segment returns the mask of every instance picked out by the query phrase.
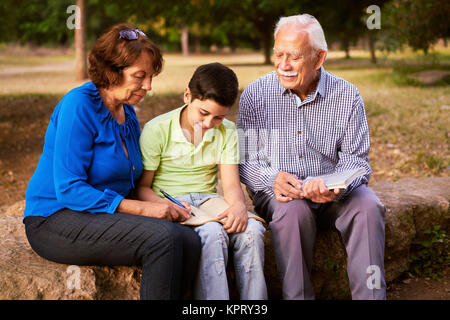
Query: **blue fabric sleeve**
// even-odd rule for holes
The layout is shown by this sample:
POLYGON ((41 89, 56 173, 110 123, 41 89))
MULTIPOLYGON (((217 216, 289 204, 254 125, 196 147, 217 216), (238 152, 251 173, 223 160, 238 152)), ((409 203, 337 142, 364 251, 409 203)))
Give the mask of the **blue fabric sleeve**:
POLYGON ((107 189, 102 191, 96 189, 87 182, 88 178, 87 172, 93 156, 94 137, 98 134, 96 125, 99 121, 92 107, 89 102, 74 95, 69 95, 65 97, 56 120, 56 132, 54 148, 54 156, 53 165, 56 196, 59 203, 68 208, 77 211, 85 211, 93 213, 104 212, 113 214, 124 197, 113 190, 107 189))

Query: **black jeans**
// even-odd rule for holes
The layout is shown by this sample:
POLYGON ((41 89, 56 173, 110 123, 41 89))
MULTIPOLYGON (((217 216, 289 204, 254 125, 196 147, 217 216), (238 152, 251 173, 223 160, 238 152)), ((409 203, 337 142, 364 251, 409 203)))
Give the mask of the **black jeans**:
POLYGON ((162 219, 139 216, 121 213, 109 214, 94 214, 64 209, 45 218, 31 216, 24 219, 27 238, 32 248, 37 254, 46 259, 63 264, 112 266, 119 265, 137 265, 142 266, 142 274, 140 292, 140 299, 180 299, 190 289, 197 271, 198 262, 201 250, 200 238, 191 228, 162 219))

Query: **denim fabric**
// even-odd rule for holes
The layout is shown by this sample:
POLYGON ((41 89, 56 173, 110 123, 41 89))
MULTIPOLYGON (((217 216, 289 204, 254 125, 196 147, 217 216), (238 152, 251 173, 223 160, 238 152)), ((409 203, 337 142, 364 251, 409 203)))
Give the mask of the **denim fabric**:
MULTIPOLYGON (((229 291, 227 279, 226 268, 228 260, 228 253, 229 247, 232 249, 236 280, 241 299, 246 300, 267 299, 267 290, 264 275, 264 236, 265 228, 261 222, 255 219, 249 219, 246 230, 240 233, 227 234, 222 225, 217 222, 209 222, 203 225, 193 228, 200 237, 202 245, 202 250, 197 278, 194 289, 194 298, 201 300, 225 300, 229 299, 229 291)), ((218 194, 198 193, 192 193, 176 197, 177 200, 187 202, 197 207, 213 197, 222 197, 218 194)))
POLYGON ((27 238, 33 250, 43 258, 59 263, 81 265, 137 265, 142 266, 142 272, 140 292, 141 299, 149 299, 153 300, 180 299, 190 288, 197 270, 198 262, 201 250, 200 239, 191 228, 162 219, 119 213, 112 214, 76 212, 68 209, 64 209, 55 213, 48 217, 38 217, 31 216, 24 219, 27 238))

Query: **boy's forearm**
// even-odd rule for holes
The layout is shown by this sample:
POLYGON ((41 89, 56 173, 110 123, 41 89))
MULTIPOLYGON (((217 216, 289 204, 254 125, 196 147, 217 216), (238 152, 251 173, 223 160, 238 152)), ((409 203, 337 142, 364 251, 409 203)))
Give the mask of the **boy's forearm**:
POLYGON ((227 203, 231 206, 231 205, 240 204, 238 203, 245 205, 245 198, 242 189, 238 188, 231 188, 228 190, 224 190, 224 198, 227 203))

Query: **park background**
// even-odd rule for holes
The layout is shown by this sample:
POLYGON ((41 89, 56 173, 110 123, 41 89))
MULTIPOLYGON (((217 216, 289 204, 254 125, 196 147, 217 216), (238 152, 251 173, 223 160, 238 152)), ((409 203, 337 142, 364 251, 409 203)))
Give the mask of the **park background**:
MULTIPOLYGON (((450 49, 447 44, 450 33, 450 2, 442 0, 340 1, 282 0, 252 0, 128 1, 72 0, 20 1, 2 0, 0 11, 2 22, 0 26, 0 195, 0 209, 24 200, 27 184, 36 166, 43 147, 45 131, 54 107, 65 93, 86 81, 86 55, 97 37, 116 23, 128 22, 136 25, 161 47, 165 61, 163 72, 154 79, 152 92, 136 108, 141 126, 154 117, 182 105, 182 93, 196 67, 202 64, 217 61, 231 67, 237 74, 241 90, 257 78, 273 70, 271 63, 274 25, 280 16, 309 12, 320 21, 325 32, 329 48, 325 69, 349 81, 357 86, 364 100, 371 133, 370 163, 373 170, 371 181, 396 181, 403 177, 449 176, 450 168, 449 138, 450 90, 450 49), (74 4, 80 8, 81 20, 76 20, 74 4)), ((422 257, 413 263, 410 272, 388 288, 388 298, 419 299, 449 299, 448 230, 434 230, 440 241, 430 244, 429 250, 444 254, 432 256, 437 260, 427 261, 422 257)), ((228 118, 236 121, 237 102, 228 118)))

